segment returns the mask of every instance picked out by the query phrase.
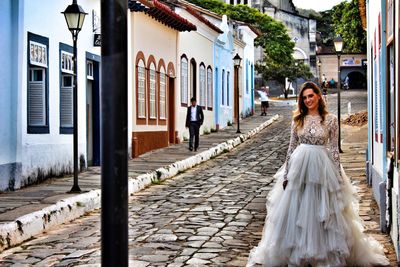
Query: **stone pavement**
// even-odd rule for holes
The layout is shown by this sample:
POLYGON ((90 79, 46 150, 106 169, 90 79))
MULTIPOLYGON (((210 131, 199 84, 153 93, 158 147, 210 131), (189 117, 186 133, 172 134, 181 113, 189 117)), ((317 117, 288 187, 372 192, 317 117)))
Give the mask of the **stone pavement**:
MULTIPOLYGON (((50 179, 38 185, 31 186, 12 192, 0 193, 0 251, 8 247, 13 246, 36 235, 41 232, 50 228, 77 218, 88 212, 100 207, 100 167, 91 167, 86 172, 79 174, 79 183, 82 190, 90 192, 75 195, 66 193, 72 187, 72 177, 56 178, 50 179)), ((272 122, 271 115, 262 117, 257 115, 243 120, 240 125, 243 134, 239 138, 235 127, 229 127, 216 133, 201 136, 199 151, 197 153, 189 151, 187 142, 151 152, 129 161, 129 178, 130 193, 136 192, 149 185, 153 182, 157 182, 161 178, 167 178, 187 169, 220 153, 224 153, 253 135, 272 122), (167 169, 161 168, 172 163, 172 167, 167 169), (212 152, 208 151, 212 147, 216 147, 212 152)), ((272 108, 270 114, 277 111, 272 108)))
POLYGON ((379 208, 373 197, 372 189, 368 185, 366 179, 366 165, 365 161, 366 155, 368 126, 366 125, 361 127, 344 125, 342 128, 344 133, 342 146, 343 154, 341 154, 341 161, 346 173, 357 187, 360 200, 359 213, 364 222, 365 232, 371 235, 383 245, 387 256, 392 266, 398 266, 394 247, 389 235, 383 234, 381 233, 379 223, 379 208))
MULTIPOLYGON (((257 243, 265 215, 265 198, 271 187, 272 177, 285 158, 289 132, 289 109, 284 109, 285 119, 281 118, 252 139, 228 153, 223 154, 175 177, 153 185, 135 194, 130 198, 129 213, 129 228, 130 266, 245 266, 249 249, 257 243)), ((7 250, 0 254, 0 266, 12 266, 13 264, 45 266, 100 266, 100 212, 96 211, 65 225, 55 228, 19 246, 7 250)))
MULTIPOLYGON (((249 250, 259 242, 266 212, 265 207, 265 198, 274 183, 272 176, 284 161, 289 140, 290 108, 282 109, 280 119, 243 145, 175 177, 153 185, 135 194, 130 198, 129 213, 129 230, 130 266, 245 266, 249 250)), ((0 253, 0 266, 100 266, 100 212, 96 211, 68 224, 58 227, 23 244, 0 253)), ((365 183, 365 128, 356 128, 343 126, 343 147, 342 162, 347 173, 358 187, 360 195, 360 214, 365 221, 366 230, 384 245, 392 266, 397 266, 393 247, 387 235, 380 233, 378 225, 379 211, 373 200, 371 191, 365 183)), ((365 109, 361 102, 354 105, 354 112, 365 109)), ((354 94, 350 92, 342 98, 354 101, 354 94)))

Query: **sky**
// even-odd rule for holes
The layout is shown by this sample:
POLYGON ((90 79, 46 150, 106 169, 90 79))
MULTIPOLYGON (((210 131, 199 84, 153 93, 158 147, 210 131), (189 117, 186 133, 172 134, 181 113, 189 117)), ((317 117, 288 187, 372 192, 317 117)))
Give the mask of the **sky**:
POLYGON ((322 11, 331 9, 334 6, 345 0, 292 0, 292 1, 296 7, 304 9, 313 9, 317 11, 322 11))

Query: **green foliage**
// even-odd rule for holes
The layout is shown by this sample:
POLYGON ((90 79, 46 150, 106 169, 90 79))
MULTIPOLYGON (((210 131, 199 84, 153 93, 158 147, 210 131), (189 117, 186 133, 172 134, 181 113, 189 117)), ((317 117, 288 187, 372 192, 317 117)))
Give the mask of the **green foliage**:
POLYGON ((285 95, 285 98, 288 98, 288 92, 289 88, 284 87, 286 77, 290 81, 294 81, 298 78, 310 79, 313 76, 308 65, 307 65, 302 62, 297 62, 293 60, 288 64, 277 62, 271 62, 268 64, 256 64, 256 70, 261 73, 264 79, 269 80, 276 80, 281 86, 282 93, 285 95))
POLYGON ((246 5, 230 5, 218 0, 189 0, 189 2, 209 10, 218 14, 226 14, 229 18, 251 24, 260 30, 262 34, 255 40, 255 44, 263 47, 265 55, 267 55, 269 60, 266 64, 279 62, 288 63, 293 60, 293 55, 294 44, 291 40, 283 23, 280 22, 273 19, 269 16, 260 12, 260 11, 254 8, 251 8, 246 5))
POLYGON ((358 0, 352 0, 349 2, 343 2, 333 7, 332 12, 332 19, 334 27, 336 34, 340 34, 342 36, 344 43, 344 53, 366 53, 366 32, 363 30, 359 11, 358 0))
POLYGON ((312 9, 304 9, 296 7, 296 9, 299 13, 300 15, 314 19, 316 19, 321 18, 321 14, 319 12, 312 9))
POLYGON ((321 17, 316 17, 317 25, 317 31, 321 33, 322 42, 326 45, 330 46, 333 45, 333 39, 335 38, 335 34, 334 27, 332 19, 332 10, 326 10, 328 11, 324 11, 320 12, 321 17))

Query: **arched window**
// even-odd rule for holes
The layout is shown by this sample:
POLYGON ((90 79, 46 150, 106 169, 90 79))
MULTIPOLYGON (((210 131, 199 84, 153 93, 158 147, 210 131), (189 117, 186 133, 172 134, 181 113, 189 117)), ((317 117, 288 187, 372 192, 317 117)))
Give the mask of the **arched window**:
POLYGON ((149 73, 149 117, 152 119, 156 119, 157 114, 156 113, 156 68, 154 64, 150 64, 149 73))
POLYGON ((138 61, 137 70, 137 97, 138 95, 137 100, 138 110, 137 108, 138 114, 138 118, 146 118, 146 73, 145 64, 143 60, 138 61))
POLYGON ((207 107, 212 110, 213 106, 213 75, 211 67, 208 67, 207 70, 207 107))
POLYGON ((203 107, 207 106, 206 105, 206 71, 205 66, 202 62, 200 65, 199 74, 199 101, 199 105, 203 107))
POLYGON ((159 90, 159 115, 160 119, 165 119, 166 117, 166 78, 165 71, 164 67, 161 67, 159 77, 160 77, 159 80, 160 85, 159 90))
POLYGON ((180 88, 181 100, 181 104, 186 105, 187 105, 188 101, 188 60, 186 56, 184 54, 181 58, 181 72, 180 70, 181 77, 180 88))

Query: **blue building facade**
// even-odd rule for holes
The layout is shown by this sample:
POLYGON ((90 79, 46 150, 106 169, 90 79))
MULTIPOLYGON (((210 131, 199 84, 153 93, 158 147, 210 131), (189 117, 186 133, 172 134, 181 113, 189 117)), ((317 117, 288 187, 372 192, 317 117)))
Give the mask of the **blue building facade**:
POLYGON ((0 1, 0 22, 2 26, 0 29, 0 34, 4 41, 0 42, 0 49, 2 52, 2 67, 0 67, 0 77, 1 81, 0 88, 0 145, 1 149, 0 156, 0 189, 7 189, 13 186, 14 181, 19 175, 21 171, 21 163, 17 156, 18 116, 18 83, 19 67, 18 52, 18 47, 17 45, 20 41, 19 37, 20 31, 20 23, 18 13, 22 11, 19 6, 19 1, 9 0, 0 1))
POLYGON ((215 73, 214 80, 215 122, 217 128, 223 128, 233 122, 233 101, 234 83, 233 76, 234 78, 233 55, 232 56, 234 48, 232 32, 228 24, 226 16, 224 14, 220 28, 224 32, 218 38, 215 43, 214 62, 215 73))

